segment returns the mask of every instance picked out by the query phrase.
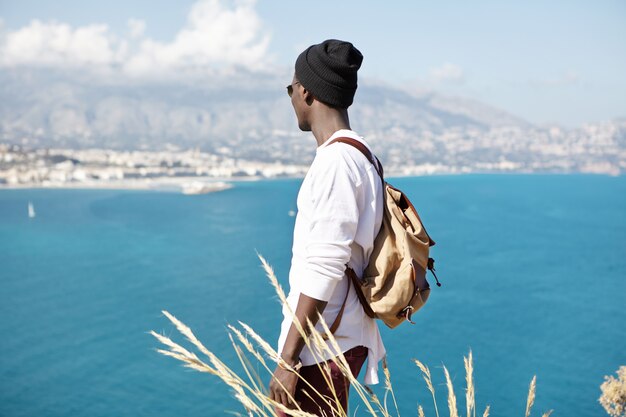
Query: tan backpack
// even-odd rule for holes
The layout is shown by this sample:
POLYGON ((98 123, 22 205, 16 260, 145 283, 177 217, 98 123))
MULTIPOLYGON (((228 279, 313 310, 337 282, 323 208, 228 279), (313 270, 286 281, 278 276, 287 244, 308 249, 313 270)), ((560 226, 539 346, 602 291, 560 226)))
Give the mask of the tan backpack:
MULTIPOLYGON (((435 278, 437 286, 441 286, 435 274, 434 259, 429 257, 429 248, 435 244, 428 234, 413 205, 404 194, 384 181, 382 166, 363 143, 351 138, 342 137, 333 140, 329 145, 335 142, 346 143, 358 149, 375 167, 383 184, 384 194, 383 215, 381 228, 374 242, 374 247, 362 278, 358 278, 353 270, 348 267, 346 273, 355 287, 357 294, 366 314, 370 317, 382 320, 388 327, 393 328, 406 320, 412 323, 411 316, 424 305, 430 295, 430 287, 426 277, 426 269, 430 270, 435 278)), ((345 301, 331 329, 332 333, 338 327, 345 305, 345 301)))

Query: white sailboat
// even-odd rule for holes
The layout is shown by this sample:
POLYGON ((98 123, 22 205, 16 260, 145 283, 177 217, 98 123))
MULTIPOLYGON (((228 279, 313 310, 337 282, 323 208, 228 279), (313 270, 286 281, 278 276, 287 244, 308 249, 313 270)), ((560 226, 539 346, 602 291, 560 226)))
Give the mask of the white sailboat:
POLYGON ((28 207, 28 214, 29 218, 34 218, 36 215, 33 204, 29 200, 28 207))

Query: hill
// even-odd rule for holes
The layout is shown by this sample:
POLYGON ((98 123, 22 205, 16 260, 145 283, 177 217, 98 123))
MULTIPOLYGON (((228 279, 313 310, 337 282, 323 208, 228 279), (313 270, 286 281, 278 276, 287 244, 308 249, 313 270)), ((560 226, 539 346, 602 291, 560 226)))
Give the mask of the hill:
MULTIPOLYGON (((102 148, 120 150, 196 149, 224 156, 263 162, 275 161, 292 164, 308 164, 314 155, 314 141, 297 129, 292 109, 283 86, 290 77, 239 73, 230 77, 222 76, 207 80, 152 81, 148 80, 116 80, 113 76, 97 82, 91 77, 70 73, 30 70, 25 72, 0 71, 0 142, 32 148, 102 148)), ((599 172, 617 174, 626 171, 626 121, 620 120, 592 124, 569 130, 558 127, 538 127, 505 112, 471 100, 432 93, 415 95, 387 86, 362 82, 351 110, 352 127, 366 137, 383 162, 397 173, 508 171, 537 172, 599 172)))

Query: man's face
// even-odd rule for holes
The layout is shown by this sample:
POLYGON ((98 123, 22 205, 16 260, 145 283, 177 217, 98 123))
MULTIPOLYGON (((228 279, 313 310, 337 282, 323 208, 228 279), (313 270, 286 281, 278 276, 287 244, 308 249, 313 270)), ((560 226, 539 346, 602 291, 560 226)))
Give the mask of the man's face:
POLYGON ((303 131, 310 131, 311 129, 307 119, 308 111, 309 109, 304 96, 304 89, 294 74, 292 82, 288 88, 288 91, 290 91, 290 97, 293 108, 297 118, 299 128, 303 131))

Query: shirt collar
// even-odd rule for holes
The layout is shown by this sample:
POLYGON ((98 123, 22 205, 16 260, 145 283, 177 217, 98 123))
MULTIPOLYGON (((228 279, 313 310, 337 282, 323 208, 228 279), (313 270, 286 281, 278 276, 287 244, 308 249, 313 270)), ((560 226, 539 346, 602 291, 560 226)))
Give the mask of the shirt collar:
POLYGON ((357 133, 351 130, 347 129, 341 129, 337 131, 332 135, 316 149, 319 150, 325 148, 331 141, 339 137, 347 137, 362 141, 361 137, 357 135, 357 133))

